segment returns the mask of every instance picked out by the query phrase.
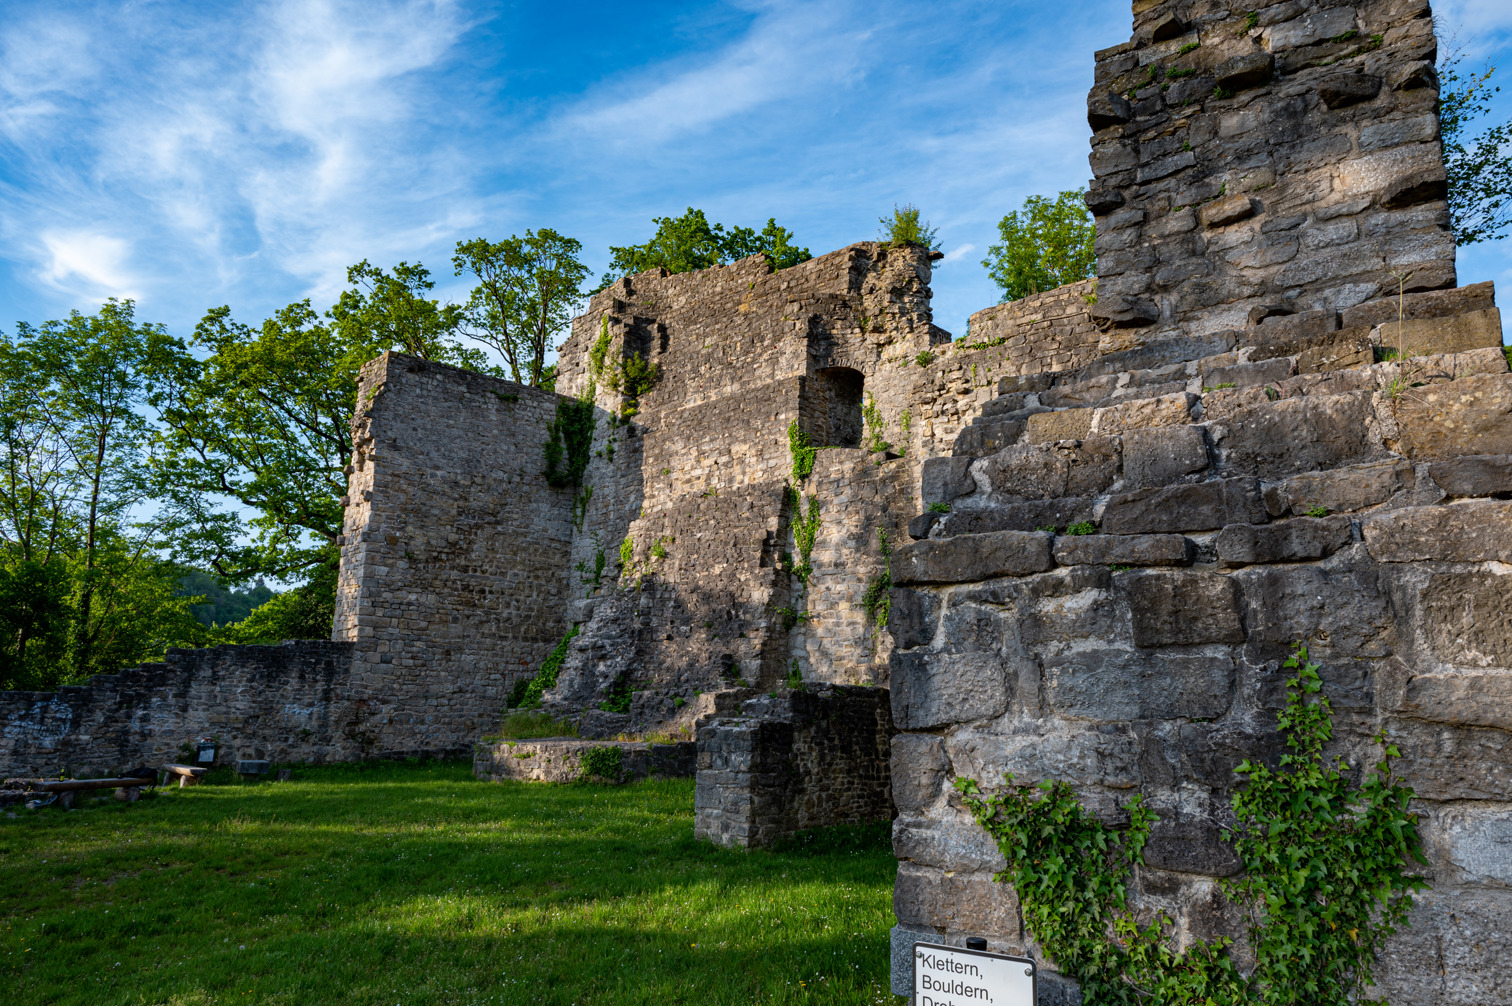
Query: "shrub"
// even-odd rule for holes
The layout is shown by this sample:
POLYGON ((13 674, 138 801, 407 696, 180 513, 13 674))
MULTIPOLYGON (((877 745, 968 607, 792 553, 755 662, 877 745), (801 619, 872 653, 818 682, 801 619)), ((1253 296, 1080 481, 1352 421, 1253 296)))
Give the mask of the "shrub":
POLYGON ((623 749, 617 746, 596 746, 582 751, 580 761, 581 773, 583 779, 598 778, 619 781, 623 772, 623 749))
POLYGON ((909 245, 921 246, 931 251, 936 251, 939 247, 937 229, 929 226, 927 222, 921 220, 921 211, 914 205, 910 203, 898 208, 896 204, 890 217, 883 216, 879 221, 882 226, 881 236, 884 243, 894 247, 909 245))

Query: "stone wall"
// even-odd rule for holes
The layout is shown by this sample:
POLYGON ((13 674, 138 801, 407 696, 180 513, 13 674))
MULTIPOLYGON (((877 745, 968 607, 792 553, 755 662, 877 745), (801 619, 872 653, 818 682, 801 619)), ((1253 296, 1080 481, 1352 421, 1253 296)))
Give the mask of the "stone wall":
POLYGON ((800 830, 834 825, 879 822, 893 817, 888 759, 889 741, 893 733, 887 690, 853 686, 825 686, 813 691, 787 691, 746 701, 740 715, 717 718, 699 729, 694 835, 720 844, 745 848, 767 846, 800 830))
POLYGON ((877 526, 898 534, 911 510, 914 458, 902 430, 919 354, 949 339, 929 322, 929 252, 865 242, 774 273, 761 256, 690 274, 655 272, 624 278, 595 296, 561 351, 559 389, 574 396, 592 393, 602 415, 585 484, 593 489, 571 563, 592 570, 601 551, 605 572, 598 584, 580 575, 569 619, 584 626, 546 704, 593 737, 667 729, 690 732, 703 712, 699 694, 751 685, 770 689, 798 669, 809 681, 885 681, 886 655, 877 653, 877 628, 856 615, 866 581, 882 570, 877 526), (822 525, 814 579, 808 588, 790 572, 793 553, 789 425, 795 423, 826 449, 802 492, 819 500, 822 525), (658 367, 651 389, 632 401, 615 373, 621 362, 636 355, 658 367), (598 709, 616 689, 634 692, 629 714, 598 709), (862 403, 874 403, 882 425, 875 431, 863 428, 862 403), (873 431, 892 445, 891 451, 867 452, 873 431), (619 563, 620 545, 629 538, 631 562, 619 563), (858 562, 850 547, 871 542, 858 562))
MULTIPOLYGON (((1490 851, 1511 828, 1512 778, 1503 755, 1512 741, 1512 635, 1506 617, 1512 572, 1512 383, 1484 286, 1415 294, 1386 305, 1352 308, 1350 330, 1291 330, 1267 343, 1235 333, 1153 342, 1038 381, 985 407, 978 450, 927 463, 923 495, 951 510, 913 527, 922 537, 894 555, 891 677, 894 743, 897 946, 982 935, 1001 950, 1036 953, 1011 889, 990 879, 1003 860, 951 791, 951 778, 1071 781, 1087 805, 1111 823, 1135 792, 1160 816, 1138 879, 1137 903, 1171 912, 1179 943, 1238 931, 1214 884, 1239 864, 1222 837, 1239 760, 1279 754, 1275 715, 1285 697, 1282 661, 1295 641, 1309 645, 1335 711, 1336 752, 1358 766, 1380 760, 1372 737, 1383 727, 1403 754, 1395 767, 1417 791, 1433 886, 1406 931, 1391 942, 1379 977, 1393 1002, 1501 1002, 1509 992, 1497 949, 1512 909, 1506 868, 1490 851), (1408 317, 1412 358, 1374 363, 1380 344, 1395 345, 1397 307, 1408 317), (1064 533, 1083 521, 1093 534, 1064 533)), ((899 954, 894 989, 906 989, 910 956, 899 954)))
POLYGON ((560 397, 549 392, 389 352, 363 368, 353 426, 354 453, 345 512, 334 637, 355 645, 354 688, 393 711, 375 726, 377 749, 469 752, 477 736, 496 723, 509 688, 520 676, 531 676, 565 631, 564 609, 569 598, 569 554, 572 536, 572 490, 549 487, 544 477, 543 447, 560 397))
POLYGON ((536 740, 506 741, 482 741, 475 746, 473 758, 474 777, 486 781, 574 782, 584 778, 583 755, 590 750, 612 746, 621 752, 620 774, 611 781, 622 782, 654 776, 681 778, 693 776, 696 770, 697 746, 694 742, 658 743, 549 738, 536 740))
POLYGON ((1436 45, 1428 0, 1377 0, 1352 4, 1299 0, 1242 7, 1202 0, 1140 1, 1131 41, 1099 52, 1087 110, 1092 136, 1090 206, 1097 217, 1099 296, 1093 315, 1126 331, 1124 348, 1175 334, 1199 335, 1244 327, 1262 318, 1311 311, 1337 312, 1388 293, 1453 287, 1456 276, 1437 121, 1436 45))
POLYGON ((237 758, 316 762, 354 759, 372 752, 372 709, 351 689, 351 643, 300 642, 271 646, 223 646, 194 650, 169 649, 165 661, 96 676, 85 685, 67 686, 50 693, 0 691, 0 775, 32 776, 65 773, 76 777, 107 776, 126 769, 189 760, 180 748, 207 736, 217 739, 217 760, 223 764, 237 758))

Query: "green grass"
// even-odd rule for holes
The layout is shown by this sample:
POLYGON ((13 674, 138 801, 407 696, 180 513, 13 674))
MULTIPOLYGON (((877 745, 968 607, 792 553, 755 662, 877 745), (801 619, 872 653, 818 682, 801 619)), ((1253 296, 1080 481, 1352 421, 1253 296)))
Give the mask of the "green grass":
POLYGON ((479 783, 463 764, 429 763, 297 768, 294 782, 234 783, 226 776, 131 805, 100 801, 69 812, 50 809, 0 817, 0 983, 6 1003, 212 1004, 489 1004, 494 1003, 889 1004, 887 944, 893 864, 884 826, 819 832, 778 852, 735 853, 692 840, 692 780, 653 780, 624 786, 479 783))

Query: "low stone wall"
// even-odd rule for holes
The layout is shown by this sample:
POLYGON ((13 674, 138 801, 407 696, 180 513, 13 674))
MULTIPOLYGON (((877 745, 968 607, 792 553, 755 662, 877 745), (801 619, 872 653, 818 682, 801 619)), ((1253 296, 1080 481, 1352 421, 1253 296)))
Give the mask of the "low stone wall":
POLYGON ((223 646, 193 650, 169 649, 165 661, 96 677, 85 685, 64 687, 55 692, 0 692, 0 775, 62 774, 107 776, 130 767, 186 760, 179 747, 204 736, 216 737, 218 760, 247 759, 320 762, 356 758, 369 753, 369 704, 350 695, 352 643, 304 641, 272 646, 223 646))
POLYGON ((582 763, 585 752, 600 748, 618 748, 622 753, 619 782, 655 776, 686 778, 695 775, 697 745, 693 742, 657 743, 590 740, 575 738, 548 738, 516 741, 483 742, 476 745, 474 753, 474 776, 480 780, 494 782, 507 781, 573 782, 583 777, 582 763))
POLYGON ((894 815, 888 759, 893 728, 887 689, 835 685, 814 691, 785 691, 745 702, 741 716, 716 719, 699 730, 697 786, 695 798, 695 836, 726 846, 768 847, 781 838, 809 828, 887 820, 894 815))

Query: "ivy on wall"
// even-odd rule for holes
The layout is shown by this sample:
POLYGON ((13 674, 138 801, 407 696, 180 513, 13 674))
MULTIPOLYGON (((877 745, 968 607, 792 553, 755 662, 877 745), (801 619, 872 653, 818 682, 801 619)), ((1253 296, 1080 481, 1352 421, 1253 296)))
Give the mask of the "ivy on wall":
POLYGON ((988 796, 970 779, 955 780, 966 804, 1004 854, 1008 867, 994 879, 1015 886, 1027 927, 1062 971, 1080 982, 1087 1005, 1153 1003, 1237 1006, 1351 1002, 1384 1006, 1386 1000, 1366 998, 1377 954, 1387 938, 1408 919, 1413 892, 1428 887, 1424 878, 1406 872, 1410 862, 1426 864, 1414 814, 1407 809, 1414 792, 1391 775, 1390 759, 1400 753, 1379 734, 1384 754, 1372 773, 1356 787, 1343 761, 1325 759, 1323 747, 1332 737, 1331 708, 1304 645, 1283 665, 1298 672, 1287 681, 1288 703, 1277 719, 1289 751, 1275 768, 1246 760, 1236 770, 1248 783, 1232 800, 1239 827, 1230 835, 1245 869, 1239 878, 1220 882, 1225 895, 1244 909, 1256 967, 1242 975, 1228 954, 1228 938, 1196 943, 1181 953, 1169 946, 1170 918, 1160 911, 1143 927, 1129 906, 1128 878, 1140 864, 1155 816, 1137 796, 1127 805, 1131 824, 1120 833, 1085 812, 1066 781, 1017 786, 1009 774, 1004 790, 988 796))

